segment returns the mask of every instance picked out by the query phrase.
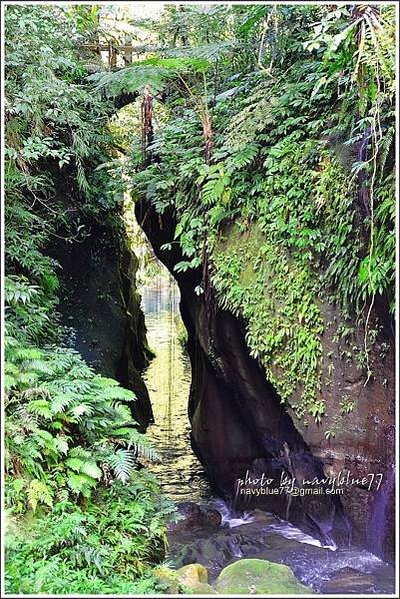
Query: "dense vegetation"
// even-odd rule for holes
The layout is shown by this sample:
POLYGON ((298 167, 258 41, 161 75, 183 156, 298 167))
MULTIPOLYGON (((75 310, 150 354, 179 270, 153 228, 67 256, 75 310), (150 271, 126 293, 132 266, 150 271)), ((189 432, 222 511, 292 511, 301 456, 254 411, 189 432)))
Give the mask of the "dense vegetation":
POLYGON ((95 373, 69 345, 67 331, 61 326, 57 310, 60 269, 45 251, 52 239, 61 237, 75 244, 85 237, 85 218, 109 221, 122 236, 122 222, 109 177, 94 169, 109 158, 112 139, 106 127, 112 107, 84 81, 88 73, 77 55, 77 44, 90 40, 97 22, 97 9, 31 6, 7 8, 6 85, 6 243, 5 430, 6 460, 5 495, 8 533, 6 540, 7 564, 6 580, 8 592, 83 593, 136 593, 155 588, 149 567, 163 559, 166 541, 165 521, 174 508, 160 496, 156 481, 139 464, 141 455, 149 459, 157 457, 144 436, 138 432, 129 407, 136 394, 119 386, 118 382, 95 373))
POLYGON ((153 459, 154 453, 136 427, 129 408, 135 394, 93 370, 68 344, 67 331, 62 328, 56 308, 61 271, 47 249, 59 236, 75 244, 85 237, 85 218, 109 222, 121 240, 124 236, 122 192, 150 201, 161 215, 171 205, 177 218, 175 242, 180 244, 185 260, 176 265, 177 272, 203 266, 204 280, 195 292, 208 294, 210 286, 219 304, 245 320, 249 350, 265 368, 269 379, 300 418, 322 419, 326 405, 317 393, 323 384, 321 339, 325 326, 322 303, 337 304, 349 330, 358 322, 365 329, 364 344, 350 348, 367 381, 374 375, 369 353, 380 326, 376 309, 394 315, 395 210, 393 149, 394 125, 394 6, 341 6, 167 6, 158 20, 143 19, 135 25, 146 31, 160 51, 144 47, 132 64, 107 71, 97 56, 83 56, 78 47, 98 39, 101 20, 96 6, 30 6, 7 6, 6 19, 6 323, 5 408, 6 418, 7 591, 14 592, 134 593, 155 591, 150 567, 164 558, 165 521, 174 508, 159 495, 156 483, 140 464, 140 455, 153 459), (153 102, 154 129, 143 131, 139 106, 144 92, 153 102), (114 118, 116 102, 124 94, 130 94, 134 103, 114 118))
POLYGON ((160 213, 172 205, 177 217, 176 238, 187 260, 176 265, 177 272, 206 265, 203 283, 196 292, 205 293, 211 283, 220 305, 243 317, 247 326, 247 342, 253 356, 259 360, 281 396, 306 423, 309 414, 319 422, 325 411, 325 402, 320 393, 323 386, 321 337, 325 328, 322 303, 337 305, 346 324, 340 334, 346 337, 343 350, 364 371, 366 382, 374 375, 370 352, 381 326, 375 314, 394 314, 395 212, 393 151, 394 147, 394 7, 355 6, 351 7, 293 6, 213 7, 203 13, 194 7, 166 9, 160 27, 160 44, 168 48, 119 72, 93 75, 97 87, 111 97, 128 92, 139 92, 146 83, 161 103, 155 104, 160 122, 146 150, 154 158, 143 165, 143 148, 135 141, 123 168, 135 195, 150 200, 160 213), (356 342, 351 335, 357 322, 365 330, 363 342, 356 342))

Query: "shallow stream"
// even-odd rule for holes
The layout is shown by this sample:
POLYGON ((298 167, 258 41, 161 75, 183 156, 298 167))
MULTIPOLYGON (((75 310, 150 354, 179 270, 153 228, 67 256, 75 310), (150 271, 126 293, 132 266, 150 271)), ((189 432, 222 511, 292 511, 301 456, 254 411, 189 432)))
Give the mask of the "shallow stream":
POLYGON ((211 498, 212 496, 203 468, 193 453, 190 443, 190 424, 188 419, 187 410, 191 374, 189 359, 184 349, 184 327, 179 314, 179 291, 170 276, 159 276, 152 279, 152 283, 141 288, 142 306, 145 316, 148 344, 156 354, 143 377, 150 394, 155 423, 147 429, 147 435, 160 456, 160 461, 149 466, 150 470, 156 475, 165 494, 176 501, 203 501, 211 498))

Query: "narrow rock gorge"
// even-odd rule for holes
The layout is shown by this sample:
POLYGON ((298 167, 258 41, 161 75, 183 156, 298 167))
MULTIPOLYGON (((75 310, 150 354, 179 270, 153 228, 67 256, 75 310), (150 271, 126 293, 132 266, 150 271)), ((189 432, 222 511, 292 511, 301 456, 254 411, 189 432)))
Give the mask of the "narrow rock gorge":
POLYGON ((142 201, 136 204, 137 220, 147 235, 157 256, 167 267, 177 280, 181 294, 181 312, 188 334, 188 348, 192 369, 192 380, 188 407, 191 426, 192 446, 217 492, 239 509, 259 507, 290 520, 326 543, 334 541, 340 544, 354 543, 369 544, 371 537, 371 519, 374 508, 380 501, 384 511, 384 531, 374 531, 373 536, 382 535, 383 550, 389 555, 393 550, 394 488, 391 475, 393 460, 393 390, 394 380, 392 339, 381 332, 379 348, 372 358, 379 373, 379 380, 365 388, 365 380, 350 360, 340 359, 340 344, 335 332, 341 323, 333 307, 324 307, 324 318, 329 323, 323 338, 324 353, 335 351, 335 386, 321 390, 334 414, 344 391, 357 403, 356 411, 347 417, 343 427, 334 438, 326 439, 316 424, 305 427, 281 404, 279 397, 260 366, 250 355, 245 340, 245 327, 241 320, 194 292, 202 277, 201 268, 194 272, 177 274, 173 268, 182 258, 180 251, 161 249, 173 241, 175 234, 174 211, 166 211, 161 218, 150 204, 142 201), (344 476, 348 470, 356 480, 345 488, 343 496, 309 496, 284 499, 278 495, 256 497, 237 493, 237 480, 245 478, 247 470, 252 478, 260 477, 262 473, 274 479, 277 487, 282 475, 294 476, 297 481, 344 476), (382 475, 392 483, 377 490, 368 486, 371 474, 382 475))
POLYGON ((399 16, 394 3, 356 4, 318 2, 32 3, 4 3, 4 197, 5 245, 4 424, 5 592, 14 596, 159 596, 203 594, 395 595, 397 470, 396 457, 396 241, 396 34, 399 16))

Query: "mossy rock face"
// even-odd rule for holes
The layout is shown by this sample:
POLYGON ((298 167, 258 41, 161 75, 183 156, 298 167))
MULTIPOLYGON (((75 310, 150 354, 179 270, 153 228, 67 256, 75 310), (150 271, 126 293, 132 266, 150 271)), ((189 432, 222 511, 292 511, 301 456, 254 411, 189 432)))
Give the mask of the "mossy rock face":
POLYGON ((199 583, 191 587, 183 587, 184 593, 190 595, 192 594, 204 596, 202 595, 213 595, 218 594, 209 583, 199 583))
POLYGON ((180 585, 183 587, 188 594, 201 594, 205 595, 212 594, 216 594, 213 588, 208 584, 208 571, 202 564, 189 564, 176 571, 176 575, 180 585))
POLYGON ((218 593, 235 595, 240 594, 309 594, 313 592, 298 581, 289 567, 284 565, 258 559, 243 559, 232 564, 223 569, 217 579, 215 587, 218 593))
POLYGON ((201 564, 193 563, 195 564, 189 564, 182 567, 176 571, 177 576, 180 581, 190 587, 190 583, 198 582, 203 583, 208 583, 208 573, 207 569, 201 564))
POLYGON ((163 591, 172 594, 182 594, 183 591, 186 594, 198 594, 205 595, 216 594, 216 591, 208 583, 208 572, 206 568, 200 564, 189 564, 176 571, 164 566, 159 566, 154 569, 154 573, 161 586, 163 587, 163 591))

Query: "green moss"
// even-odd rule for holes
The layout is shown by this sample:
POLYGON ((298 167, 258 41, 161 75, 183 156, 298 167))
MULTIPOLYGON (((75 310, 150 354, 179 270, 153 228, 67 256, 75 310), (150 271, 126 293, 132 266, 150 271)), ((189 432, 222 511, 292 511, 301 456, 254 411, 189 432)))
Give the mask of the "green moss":
POLYGON ((243 317, 247 325, 246 340, 252 354, 264 367, 268 377, 283 400, 289 403, 299 418, 304 418, 308 412, 319 423, 325 412, 325 402, 321 395, 323 387, 322 359, 322 335, 325 329, 320 304, 328 298, 346 310, 350 310, 350 303, 357 304, 357 275, 360 263, 357 244, 354 239, 355 213, 351 207, 353 199, 348 175, 329 151, 319 148, 317 153, 315 141, 299 142, 289 137, 275 145, 265 163, 273 176, 266 175, 262 194, 257 197, 251 220, 238 220, 221 234, 213 249, 214 282, 220 305, 243 317))
POLYGON ((165 566, 158 566, 153 572, 159 582, 167 593, 176 594, 197 594, 206 595, 217 594, 208 582, 208 571, 202 564, 192 563, 184 566, 177 570, 173 570, 165 566))
POLYGON ((246 340, 252 356, 258 359, 265 368, 269 379, 274 385, 283 400, 291 400, 297 390, 301 399, 293 406, 300 417, 306 409, 312 409, 318 391, 321 387, 321 377, 320 362, 322 353, 321 336, 323 329, 322 317, 315 299, 317 280, 311 271, 305 266, 297 266, 286 252, 270 243, 255 223, 242 233, 238 225, 234 225, 216 247, 213 254, 215 270, 214 282, 221 305, 244 317, 247 323, 246 340))
POLYGON ((196 583, 208 583, 208 572, 206 568, 201 564, 194 563, 186 565, 177 570, 177 574, 178 578, 181 582, 187 586, 196 583))
POLYGON ((254 559, 242 559, 224 568, 218 577, 216 583, 216 590, 222 594, 231 594, 235 596, 237 594, 283 594, 294 595, 309 594, 313 592, 298 581, 289 567, 284 565, 270 562, 266 560, 254 559))

